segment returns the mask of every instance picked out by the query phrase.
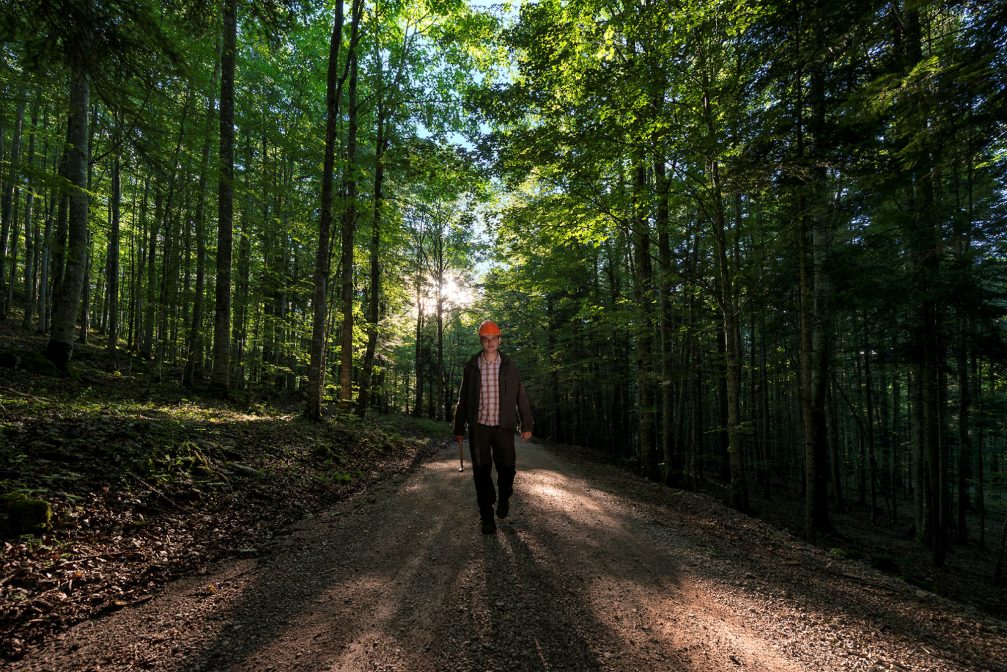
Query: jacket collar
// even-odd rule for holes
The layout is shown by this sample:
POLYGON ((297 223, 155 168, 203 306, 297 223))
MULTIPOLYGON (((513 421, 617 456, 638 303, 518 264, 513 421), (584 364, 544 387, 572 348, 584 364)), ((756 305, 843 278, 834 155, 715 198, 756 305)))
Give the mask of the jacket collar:
MULTIPOLYGON (((482 354, 482 350, 473 355, 468 362, 468 365, 474 366, 478 366, 478 360, 482 354)), ((498 357, 499 357, 501 366, 502 366, 508 363, 510 359, 507 355, 500 351, 498 351, 498 357)))

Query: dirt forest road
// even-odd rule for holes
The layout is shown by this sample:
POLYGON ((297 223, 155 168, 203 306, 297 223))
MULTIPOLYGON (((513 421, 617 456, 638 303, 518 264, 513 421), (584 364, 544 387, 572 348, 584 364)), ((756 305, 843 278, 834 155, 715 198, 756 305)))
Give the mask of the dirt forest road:
POLYGON ((470 469, 458 474, 456 452, 449 446, 410 472, 392 478, 302 523, 251 558, 228 561, 172 585, 152 601, 76 627, 10 667, 14 670, 278 670, 421 671, 547 670, 680 671, 761 670, 1007 670, 1006 625, 853 562, 838 560, 756 520, 739 515, 702 496, 658 488, 616 468, 585 461, 574 452, 519 443, 519 468, 512 513, 493 537, 479 534, 470 469))

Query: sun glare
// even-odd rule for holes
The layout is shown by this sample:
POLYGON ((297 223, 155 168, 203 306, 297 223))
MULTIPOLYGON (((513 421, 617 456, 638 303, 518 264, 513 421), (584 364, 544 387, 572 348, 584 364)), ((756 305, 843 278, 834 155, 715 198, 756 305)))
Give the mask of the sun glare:
POLYGON ((474 300, 474 295, 471 288, 461 283, 457 277, 450 277, 445 284, 443 291, 444 297, 447 304, 456 307, 468 307, 474 300))
MULTIPOLYGON (((475 291, 456 276, 448 276, 445 281, 442 291, 445 309, 460 308, 466 308, 472 305, 476 300, 475 291)), ((421 299, 423 314, 431 314, 436 310, 437 296, 436 287, 427 287, 421 299)), ((414 316, 418 315, 420 307, 414 303, 412 310, 414 316)))

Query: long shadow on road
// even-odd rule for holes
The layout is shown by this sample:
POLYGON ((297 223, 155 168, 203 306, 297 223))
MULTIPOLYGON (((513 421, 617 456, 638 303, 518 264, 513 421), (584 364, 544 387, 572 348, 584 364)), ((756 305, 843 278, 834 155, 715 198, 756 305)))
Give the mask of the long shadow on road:
MULTIPOLYGON (((606 656, 616 654, 622 642, 597 616, 584 580, 554 540, 560 530, 574 519, 584 532, 585 550, 629 541, 629 528, 618 517, 592 521, 581 519, 591 504, 581 502, 578 510, 564 510, 570 503, 548 502, 539 491, 522 493, 530 515, 527 520, 505 523, 496 537, 481 537, 477 528, 470 473, 457 474, 452 457, 442 455, 420 467, 407 478, 385 484, 333 510, 330 516, 300 528, 246 578, 233 598, 210 618, 217 632, 180 666, 187 670, 233 669, 334 670, 403 669, 416 671, 449 669, 566 670, 604 670, 606 656)), ((564 481, 559 473, 550 482, 564 481)))

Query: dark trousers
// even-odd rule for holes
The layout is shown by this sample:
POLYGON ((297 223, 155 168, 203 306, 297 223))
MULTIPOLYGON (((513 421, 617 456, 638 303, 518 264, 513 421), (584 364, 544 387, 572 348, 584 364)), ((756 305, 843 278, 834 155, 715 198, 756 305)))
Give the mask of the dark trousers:
POLYGON ((480 516, 485 520, 491 520, 493 516, 493 507, 497 498, 498 488, 500 501, 507 501, 512 494, 516 468, 516 457, 514 439, 514 429, 477 424, 470 434, 470 447, 473 475, 475 483, 477 500, 480 516), (492 477, 492 468, 495 463, 497 471, 497 484, 495 488, 492 477))

